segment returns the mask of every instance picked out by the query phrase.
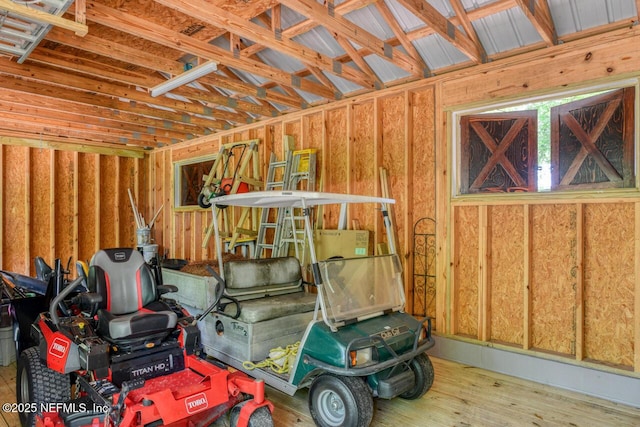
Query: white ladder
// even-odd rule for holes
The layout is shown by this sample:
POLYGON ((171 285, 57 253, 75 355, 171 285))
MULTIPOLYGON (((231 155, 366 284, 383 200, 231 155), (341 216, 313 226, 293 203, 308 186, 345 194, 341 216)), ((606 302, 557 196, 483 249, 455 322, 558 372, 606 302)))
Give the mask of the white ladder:
MULTIPOLYGON (((272 258, 277 248, 276 244, 280 239, 283 210, 274 208, 262 208, 261 216, 256 243, 254 258, 262 258, 264 250, 271 250, 272 258), (273 239, 271 243, 267 242, 267 236, 268 230, 273 230, 273 239), (270 222, 270 217, 275 216, 275 222, 270 222), (275 214, 271 214, 275 210, 275 214)), ((265 185, 265 190, 286 190, 290 179, 293 157, 292 151, 287 151, 284 161, 278 161, 275 153, 271 153, 265 185), (281 177, 277 180, 278 171, 282 170, 281 177)))
MULTIPOLYGON (((278 240, 272 255, 281 257, 289 254, 291 244, 294 245, 295 255, 304 265, 305 261, 307 242, 307 237, 305 233, 304 220, 304 216, 301 208, 281 208, 278 215, 280 223, 278 240)), ((316 162, 316 149, 307 149, 305 150, 298 150, 293 152, 292 166, 289 180, 287 190, 298 190, 315 191, 316 162)))

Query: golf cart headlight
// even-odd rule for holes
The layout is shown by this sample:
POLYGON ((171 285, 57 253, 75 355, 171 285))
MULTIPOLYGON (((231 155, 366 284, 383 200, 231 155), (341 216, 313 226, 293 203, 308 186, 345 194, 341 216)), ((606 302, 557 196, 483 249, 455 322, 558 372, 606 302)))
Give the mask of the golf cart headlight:
POLYGON ((352 367, 365 365, 371 363, 374 357, 374 352, 372 347, 368 347, 362 349, 350 351, 350 362, 352 367))

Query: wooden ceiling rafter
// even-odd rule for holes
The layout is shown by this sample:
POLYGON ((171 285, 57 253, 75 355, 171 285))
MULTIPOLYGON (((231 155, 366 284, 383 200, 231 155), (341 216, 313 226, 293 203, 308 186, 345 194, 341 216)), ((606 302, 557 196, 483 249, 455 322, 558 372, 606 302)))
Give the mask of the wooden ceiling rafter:
POLYGON ((334 93, 324 86, 307 79, 293 79, 289 73, 274 67, 269 66, 261 62, 244 58, 236 57, 230 52, 206 42, 195 40, 185 35, 149 21, 97 3, 93 3, 87 7, 87 16, 89 20, 120 31, 147 40, 209 60, 213 60, 242 71, 251 73, 284 85, 292 85, 298 89, 324 98, 333 99, 334 93))
POLYGON ((467 12, 462 4, 461 0, 450 0, 451 5, 455 13, 455 15, 458 19, 462 27, 467 35, 475 45, 477 50, 482 58, 487 58, 487 55, 478 35, 474 28, 470 19, 467 12))
MULTIPOLYGON (((74 21, 33 8, 27 6, 29 5, 22 4, 9 0, 0 0, 0 9, 34 21, 62 28, 72 31, 79 36, 84 36, 89 32, 86 23, 74 21)), ((78 5, 81 6, 82 2, 78 5)))
POLYGON ((297 12, 305 16, 312 17, 312 20, 328 29, 329 33, 339 34, 349 40, 361 46, 369 48, 373 53, 401 68, 420 79, 424 74, 423 64, 397 48, 390 45, 364 29, 356 25, 336 12, 331 15, 326 8, 313 0, 280 0, 280 3, 297 12))
POLYGON ((334 60, 328 56, 310 49, 285 37, 276 38, 271 30, 238 17, 202 0, 153 0, 159 3, 172 8, 184 14, 195 18, 199 17, 214 25, 264 46, 268 45, 270 49, 284 53, 308 66, 330 73, 365 87, 373 85, 366 75, 352 67, 335 67, 334 60))
MULTIPOLYGON (((197 115, 201 117, 210 117, 212 124, 216 120, 213 116, 211 109, 200 104, 174 99, 167 97, 150 98, 148 94, 138 89, 134 86, 126 86, 112 82, 100 81, 77 75, 71 76, 67 73, 39 66, 30 62, 22 65, 0 60, 3 65, 1 73, 10 73, 16 76, 21 76, 26 79, 57 85, 64 88, 91 93, 98 93, 103 95, 127 100, 142 104, 149 104, 174 111, 183 114, 197 115)), ((226 120, 243 120, 246 116, 221 110, 216 112, 219 118, 226 120)))
MULTIPOLYGON (((76 126, 93 135, 108 134, 117 134, 122 137, 134 134, 140 135, 140 139, 146 141, 151 146, 161 143, 168 144, 174 141, 179 141, 187 135, 166 129, 159 130, 147 126, 119 121, 110 118, 100 117, 93 115, 85 114, 86 109, 73 109, 61 103, 54 103, 59 107, 65 106, 64 110, 37 103, 27 104, 19 102, 12 98, 0 97, 0 110, 8 114, 27 116, 31 116, 37 119, 42 118, 53 120, 65 120, 69 126, 76 126), (91 130, 87 127, 92 126, 99 131, 91 130)), ((29 121, 27 117, 23 119, 29 121)))
POLYGON ((380 0, 375 3, 375 6, 382 17, 395 35, 396 39, 400 44, 408 53, 409 55, 419 63, 424 71, 424 76, 431 75, 431 71, 425 62, 424 62, 419 53, 408 38, 396 20, 389 8, 383 0, 380 0))
POLYGON ((475 43, 465 34, 458 29, 450 20, 445 17, 434 7, 422 0, 398 0, 398 2, 421 19, 433 29, 436 33, 449 42, 476 63, 486 62, 486 58, 483 58, 481 53, 475 43))
POLYGON ((384 87, 384 83, 378 78, 373 70, 360 54, 354 46, 345 38, 339 34, 335 34, 334 36, 336 40, 349 57, 363 72, 367 73, 374 82, 374 85, 378 88, 384 87))
POLYGON ((556 33, 547 2, 547 0, 515 0, 517 4, 522 10, 537 31, 548 46, 551 46, 557 43, 556 33))
MULTIPOLYGON (((134 104, 110 97, 94 96, 87 92, 71 91, 64 91, 48 84, 33 81, 29 82, 16 77, 0 79, 0 88, 16 93, 17 99, 33 96, 42 96, 56 100, 65 101, 92 107, 97 107, 113 112, 113 116, 123 116, 122 120, 127 120, 137 123, 145 123, 149 126, 161 128, 171 128, 175 129, 179 126, 184 126, 185 138, 189 133, 198 134, 204 134, 210 126, 215 128, 219 124, 197 117, 189 118, 188 122, 184 120, 178 120, 175 113, 139 104, 134 104)), ((108 115, 107 111, 101 111, 100 114, 108 115)), ((91 113, 90 108, 87 114, 91 113)))
MULTIPOLYGON (((183 67, 183 63, 136 50, 120 44, 89 35, 84 38, 81 38, 61 32, 52 32, 50 39, 54 42, 123 62, 128 60, 131 64, 151 70, 155 70, 170 74, 178 74, 183 67)), ((210 74, 200 79, 204 83, 274 102, 294 108, 300 108, 300 98, 296 99, 271 90, 263 90, 256 86, 244 82, 236 77, 234 79, 216 74, 210 74)), ((147 88, 160 84, 160 80, 144 83, 143 81, 135 82, 123 76, 136 75, 136 73, 121 69, 122 75, 113 74, 111 78, 125 83, 134 84, 147 88)), ((85 70, 95 74, 100 73, 101 69, 85 70)), ((102 74, 105 79, 109 77, 102 74)))

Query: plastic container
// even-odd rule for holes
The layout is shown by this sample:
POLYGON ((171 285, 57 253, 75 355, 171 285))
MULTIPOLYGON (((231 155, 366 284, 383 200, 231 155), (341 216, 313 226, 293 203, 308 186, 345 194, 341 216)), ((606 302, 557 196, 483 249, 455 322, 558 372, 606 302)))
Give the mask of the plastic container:
POLYGON ((146 244, 141 246, 142 250, 143 256, 146 262, 149 263, 154 259, 158 251, 158 244, 146 244))
POLYGON ((10 305, 8 304, 4 304, 0 306, 0 328, 5 328, 3 327, 11 326, 13 322, 12 317, 10 311, 10 305))
POLYGON ((13 326, 9 326, 0 328, 0 365, 7 366, 16 361, 16 349, 15 344, 13 338, 13 326))

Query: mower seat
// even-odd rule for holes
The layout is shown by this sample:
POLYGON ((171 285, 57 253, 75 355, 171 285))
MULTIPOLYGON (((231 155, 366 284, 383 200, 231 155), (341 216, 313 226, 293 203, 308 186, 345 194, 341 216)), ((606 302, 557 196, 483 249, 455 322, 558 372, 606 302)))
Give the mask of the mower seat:
POLYGON ((98 333, 106 339, 116 343, 128 343, 150 339, 166 335, 176 328, 177 316, 166 303, 158 299, 159 295, 153 273, 140 252, 130 248, 99 250, 91 260, 88 279, 89 292, 94 292, 102 296, 102 301, 99 305, 97 313, 98 323, 98 333))

